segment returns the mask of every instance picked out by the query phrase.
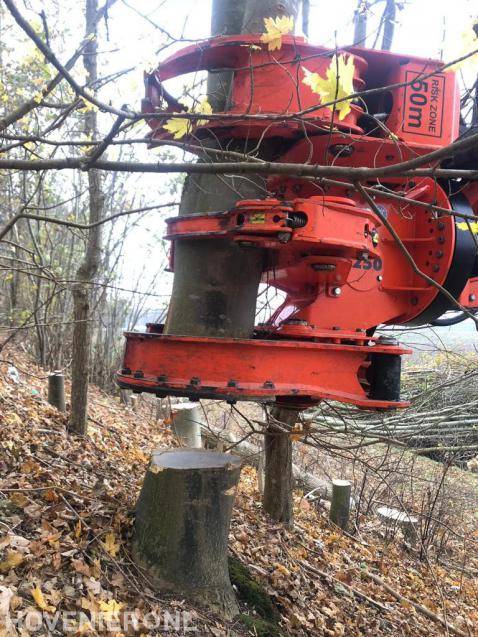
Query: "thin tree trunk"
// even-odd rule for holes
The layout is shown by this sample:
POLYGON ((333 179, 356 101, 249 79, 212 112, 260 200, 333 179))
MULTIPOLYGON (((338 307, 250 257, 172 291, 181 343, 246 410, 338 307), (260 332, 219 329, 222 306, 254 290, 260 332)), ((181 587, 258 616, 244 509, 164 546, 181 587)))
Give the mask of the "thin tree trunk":
POLYGON ((365 46, 366 42, 367 34, 367 10, 363 0, 358 0, 358 5, 355 11, 354 20, 354 44, 358 46, 365 46))
MULTIPOLYGON (((101 260, 101 226, 96 226, 88 231, 86 251, 84 259, 77 272, 76 278, 78 282, 73 289, 73 315, 74 321, 72 343, 72 376, 70 430, 80 435, 87 434, 87 410, 89 369, 91 338, 91 288, 89 284, 96 276, 101 260)), ((97 79, 97 26, 98 0, 86 0, 86 35, 91 36, 85 48, 83 61, 87 76, 87 85, 93 87, 97 79)), ((104 216, 104 200, 101 173, 96 170, 89 170, 87 174, 88 178, 88 223, 95 223, 104 216)), ((85 134, 87 139, 97 139, 98 133, 97 112, 90 109, 85 115, 85 134)))
POLYGON ((396 13, 396 7, 395 0, 386 0, 386 6, 384 12, 383 18, 384 24, 384 30, 382 44, 382 50, 390 50, 392 46, 394 34, 396 13))
POLYGON ((302 29, 303 33, 307 38, 309 35, 309 27, 310 5, 310 0, 302 0, 302 29))
MULTIPOLYGON (((293 487, 292 456, 292 442, 289 434, 283 431, 284 427, 274 422, 270 422, 267 427, 264 440, 265 460, 265 477, 263 503, 264 510, 276 521, 281 522, 289 526, 293 526, 293 501, 292 497, 293 487)), ((274 420, 289 428, 295 424, 298 410, 278 407, 273 408, 271 415, 274 420)))

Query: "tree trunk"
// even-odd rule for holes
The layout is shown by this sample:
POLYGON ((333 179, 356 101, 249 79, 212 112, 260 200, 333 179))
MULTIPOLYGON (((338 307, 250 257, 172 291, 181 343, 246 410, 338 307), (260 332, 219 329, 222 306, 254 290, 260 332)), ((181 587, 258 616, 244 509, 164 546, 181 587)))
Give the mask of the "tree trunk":
POLYGON ((290 429, 296 422, 298 410, 278 407, 273 408, 271 415, 280 425, 275 422, 270 422, 267 427, 264 440, 265 460, 265 478, 263 502, 263 509, 276 521, 281 522, 289 526, 293 526, 293 501, 292 497, 293 483, 292 460, 292 443, 289 433, 282 430, 285 428, 290 429))
POLYGON ((146 569, 154 584, 160 589, 176 592, 217 612, 227 619, 233 618, 239 611, 229 577, 228 566, 228 537, 235 492, 240 475, 241 459, 237 456, 203 450, 175 449, 154 452, 137 504, 135 530, 133 544, 133 555, 138 564, 146 569))
POLYGON ((305 37, 309 37, 309 26, 310 4, 310 0, 302 0, 302 30, 305 37))
POLYGON ((383 18, 384 24, 384 30, 382 44, 382 50, 390 50, 392 46, 395 26, 396 8, 395 0, 386 0, 386 6, 384 12, 383 18))
POLYGON ((264 18, 271 17, 292 16, 296 23, 301 0, 246 0, 244 13, 243 28, 243 33, 260 33, 264 32, 264 18))
MULTIPOLYGON (((90 315, 91 295, 91 287, 89 283, 94 280, 101 261, 101 225, 88 230, 86 251, 84 259, 77 272, 77 282, 73 288, 73 316, 74 320, 72 342, 72 376, 70 430, 80 435, 87 434, 87 411, 89 368, 91 339, 90 315)), ((98 0, 86 0, 86 34, 95 37, 90 37, 84 51, 83 61, 87 76, 87 84, 92 90, 98 76, 97 67, 97 28, 98 0)), ((95 223, 104 216, 104 200, 101 173, 96 170, 89 170, 87 174, 88 178, 88 193, 89 205, 88 223, 95 223)), ((89 110, 85 115, 85 135, 87 139, 97 139, 98 133, 97 114, 95 110, 89 110)))
MULTIPOLYGON (((242 248, 229 241, 193 241, 181 240, 175 244, 175 273, 172 295, 164 333, 188 335, 250 338, 254 325, 256 300, 263 262, 262 250, 242 248)), ((244 180, 213 175, 201 175, 187 178, 183 192, 179 215, 224 210, 232 206, 240 199, 264 197, 266 184, 262 178, 244 180)), ((292 455, 290 438, 270 431, 266 436, 266 470, 264 506, 273 519, 292 524, 292 455)), ((246 0, 241 33, 264 32, 264 18, 290 15, 297 19, 299 0, 246 0)), ((216 0, 213 4, 212 34, 229 33, 239 24, 238 0, 216 0)), ((282 139, 262 142, 259 157, 271 160, 283 144, 282 139)), ((222 103, 226 108, 228 91, 222 76, 221 93, 217 92, 212 98, 216 106, 222 103)), ((243 143, 242 150, 248 150, 243 143)), ((237 144, 233 149, 240 150, 237 144)), ((210 85, 217 88, 217 83, 210 85)))
MULTIPOLYGON (((186 240, 177 241, 175 247, 175 272, 172 295, 165 328, 166 334, 247 338, 251 336, 254 325, 257 292, 262 270, 263 255, 261 250, 240 247, 229 241, 215 240, 196 241, 186 240)), ((228 210, 240 199, 263 197, 266 193, 265 181, 262 177, 252 178, 231 177, 212 175, 188 176, 184 186, 179 215, 228 210)), ((299 0, 266 1, 248 0, 244 4, 235 0, 213 0, 212 35, 240 33, 262 33, 264 29, 264 17, 275 17, 279 15, 292 15, 297 18, 299 0), (239 29, 242 14, 242 25, 239 29)), ((210 74, 209 85, 210 99, 216 109, 227 109, 230 74, 220 74, 219 78, 210 74)), ((272 160, 283 140, 272 140, 261 145, 259 157, 272 160)), ((228 146, 231 150, 248 151, 248 144, 237 142, 228 146)))
POLYGON ((362 0, 358 0, 358 5, 355 11, 354 20, 354 44, 358 46, 366 46, 367 30, 367 10, 366 6, 362 0))

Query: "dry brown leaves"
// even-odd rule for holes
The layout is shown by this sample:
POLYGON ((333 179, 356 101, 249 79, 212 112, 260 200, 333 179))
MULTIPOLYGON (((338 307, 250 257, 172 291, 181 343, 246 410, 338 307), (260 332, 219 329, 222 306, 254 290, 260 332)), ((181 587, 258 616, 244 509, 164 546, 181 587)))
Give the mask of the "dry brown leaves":
MULTIPOLYGON (((130 559, 128 547, 132 521, 131 514, 151 451, 156 447, 174 445, 170 430, 147 413, 135 414, 116 399, 92 387, 90 402, 90 432, 87 440, 66 434, 66 418, 44 401, 46 381, 21 373, 22 382, 17 385, 6 379, 6 365, 0 365, 0 637, 19 635, 161 635, 163 630, 148 628, 145 619, 151 612, 163 618, 167 611, 173 618, 186 612, 198 635, 249 634, 237 625, 230 626, 179 599, 164 596, 154 591, 130 559), (96 627, 74 622, 80 617, 118 618, 127 611, 137 618, 138 631, 91 630, 96 627), (69 630, 57 626, 48 633, 46 619, 70 611, 69 630), (35 613, 43 619, 43 625, 37 631, 25 629, 25 619, 35 613)), ((389 545, 386 551, 377 539, 354 540, 331 528, 325 515, 297 498, 295 531, 271 524, 262 513, 253 469, 244 467, 231 530, 231 546, 275 600, 282 615, 285 634, 345 636, 360 635, 442 635, 443 630, 400 603, 362 575, 365 569, 371 569, 404 595, 443 615, 444 607, 449 621, 471 635, 478 622, 476 584, 468 577, 435 568, 432 572, 405 553, 398 543, 389 545)), ((16 352, 11 353, 19 368, 41 377, 45 374, 16 352)))

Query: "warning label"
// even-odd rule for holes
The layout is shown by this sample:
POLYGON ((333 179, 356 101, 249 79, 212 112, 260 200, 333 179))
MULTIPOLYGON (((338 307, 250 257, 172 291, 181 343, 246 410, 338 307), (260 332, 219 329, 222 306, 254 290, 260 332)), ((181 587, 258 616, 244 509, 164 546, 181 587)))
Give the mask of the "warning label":
POLYGON ((404 117, 403 132, 440 138, 442 136, 444 105, 445 76, 441 74, 433 75, 420 80, 421 73, 413 71, 406 71, 405 78, 406 84, 404 96, 404 117))

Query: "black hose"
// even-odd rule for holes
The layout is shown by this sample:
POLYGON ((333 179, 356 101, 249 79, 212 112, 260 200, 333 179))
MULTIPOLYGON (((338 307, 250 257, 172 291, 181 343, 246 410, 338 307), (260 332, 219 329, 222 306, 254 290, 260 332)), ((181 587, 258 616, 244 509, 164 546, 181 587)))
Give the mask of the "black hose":
MULTIPOLYGON (((465 312, 460 312, 457 316, 451 317, 447 319, 445 318, 439 318, 429 324, 433 326, 443 327, 450 326, 458 324, 462 322, 468 318, 470 318, 469 314, 465 312)), ((475 314, 475 312, 472 313, 475 314)))

